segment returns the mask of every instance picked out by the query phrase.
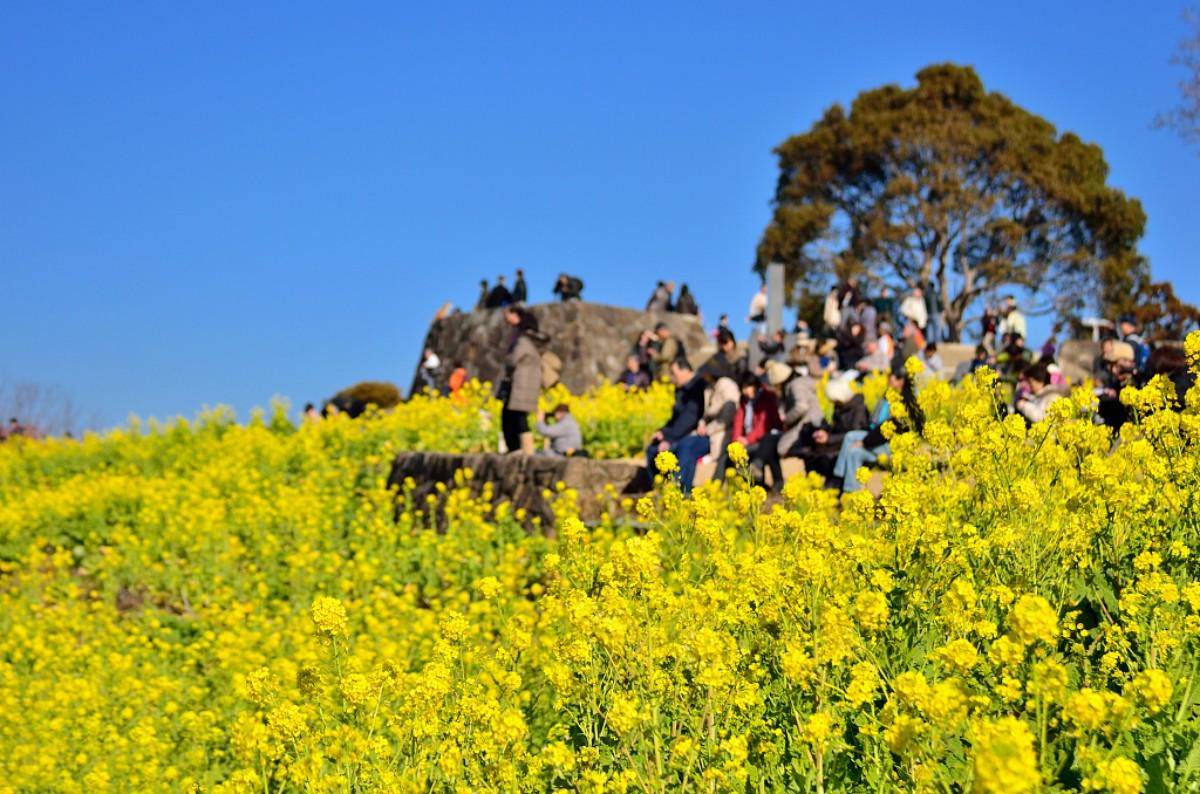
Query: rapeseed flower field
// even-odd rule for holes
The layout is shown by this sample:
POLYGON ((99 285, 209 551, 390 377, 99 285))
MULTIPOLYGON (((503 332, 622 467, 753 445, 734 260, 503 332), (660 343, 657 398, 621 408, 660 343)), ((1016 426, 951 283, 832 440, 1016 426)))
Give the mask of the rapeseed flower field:
MULTIPOLYGON (((401 449, 490 444, 485 392, 461 400, 427 397, 389 415, 292 426, 280 410, 238 426, 225 412, 78 440, 17 441, 0 447, 0 790, 17 792, 668 791, 1184 791, 1200 787, 1200 389, 1172 411, 1173 390, 1158 380, 1122 395, 1138 416, 1116 438, 1092 422, 1093 394, 1080 387, 1039 425, 999 415, 995 376, 986 370, 957 387, 931 382, 918 395, 926 420, 923 436, 896 433, 881 497, 862 491, 838 500, 814 478, 794 478, 776 503, 740 475, 682 496, 669 480, 644 498, 614 502, 603 521, 587 527, 578 519, 578 495, 563 487, 555 495, 555 532, 528 532, 520 514, 469 488, 470 472, 426 503, 387 487, 390 456, 401 449)), ((658 398, 612 392, 574 410, 598 427, 637 401, 633 428, 653 428, 658 398)), ((614 450, 640 449, 644 437, 609 428, 614 450)), ((1188 353, 1200 358, 1200 335, 1192 335, 1188 353)))

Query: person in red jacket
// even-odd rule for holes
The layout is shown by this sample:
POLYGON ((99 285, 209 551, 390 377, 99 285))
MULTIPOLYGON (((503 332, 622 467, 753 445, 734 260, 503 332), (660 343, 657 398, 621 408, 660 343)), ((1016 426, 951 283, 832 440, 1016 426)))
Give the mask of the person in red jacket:
MULTIPOLYGON (((778 398, 774 391, 761 382, 759 377, 749 372, 743 372, 739 382, 741 397, 732 422, 732 440, 740 442, 746 447, 752 466, 756 461, 761 467, 761 460, 759 442, 772 433, 779 433, 782 429, 782 424, 778 398)), ((727 467, 727 458, 723 456, 717 467, 717 476, 722 478, 727 467)))

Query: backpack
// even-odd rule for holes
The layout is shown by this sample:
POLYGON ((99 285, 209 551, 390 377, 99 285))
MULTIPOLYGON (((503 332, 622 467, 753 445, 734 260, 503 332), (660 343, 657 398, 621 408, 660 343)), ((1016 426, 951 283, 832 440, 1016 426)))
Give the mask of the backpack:
POLYGON ((560 357, 551 351, 543 351, 540 356, 541 366, 541 384, 543 389, 549 389, 558 384, 560 379, 563 363, 560 357))

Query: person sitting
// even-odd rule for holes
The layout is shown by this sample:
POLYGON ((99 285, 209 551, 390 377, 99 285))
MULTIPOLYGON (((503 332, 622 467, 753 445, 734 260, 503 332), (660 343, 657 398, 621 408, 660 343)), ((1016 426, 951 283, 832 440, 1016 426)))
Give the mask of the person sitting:
POLYGON ((704 435, 708 436, 710 444, 708 456, 718 462, 715 479, 723 479, 723 470, 720 465, 725 456, 727 445, 732 437, 731 432, 734 415, 738 406, 740 392, 737 382, 730 377, 726 370, 713 364, 713 359, 701 367, 701 375, 708 385, 705 395, 705 410, 702 424, 704 435))
POLYGON ((842 377, 828 381, 825 390, 826 397, 834 404, 832 421, 809 425, 802 433, 793 455, 803 460, 806 472, 816 472, 828 481, 832 478, 834 465, 846 434, 854 430, 866 430, 869 425, 869 416, 863 396, 853 391, 850 384, 852 378, 842 377))
POLYGON ((552 412, 555 418, 555 424, 547 424, 545 411, 539 408, 537 414, 536 431, 544 437, 550 440, 550 447, 547 453, 555 456, 566 457, 578 455, 583 451, 583 445, 582 434, 578 423, 570 412, 569 406, 565 403, 559 403, 552 412))
MULTIPOLYGON (((751 466, 763 463, 762 444, 771 434, 777 434, 783 428, 777 396, 773 390, 765 387, 759 377, 749 372, 743 372, 739 384, 741 395, 732 422, 731 430, 732 434, 731 440, 739 442, 746 448, 751 466)), ((723 479, 727 463, 727 454, 718 461, 717 476, 723 479)))
POLYGON ((618 378, 617 383, 632 391, 647 388, 650 384, 650 377, 642 365, 638 355, 632 354, 627 359, 627 364, 625 369, 618 378))
POLYGON ((891 365, 891 357, 880 346, 877 340, 868 342, 865 346, 865 355, 855 363, 855 369, 862 373, 887 371, 891 365))
POLYGON ((1051 377, 1045 364, 1040 361, 1024 370, 1022 377, 1028 383, 1029 395, 1018 400, 1015 406, 1016 410, 1031 423, 1037 423, 1044 420, 1050 406, 1064 396, 1061 390, 1051 386, 1051 377))
POLYGON ((1185 404, 1187 394, 1195 385, 1196 375, 1188 366, 1187 356, 1181 348, 1165 345, 1153 350, 1148 357, 1145 369, 1142 374, 1144 381, 1148 382, 1154 376, 1161 375, 1168 379, 1174 388, 1175 398, 1171 406, 1174 411, 1181 412, 1185 404))
POLYGON ((687 284, 681 284, 679 295, 675 303, 674 311, 682 314, 699 315, 699 310, 698 305, 687 284))
POLYGON ((846 370, 853 369, 855 365, 864 355, 865 350, 863 326, 858 321, 852 321, 844 324, 837 334, 837 350, 838 366, 840 370, 846 370))
POLYGON ((680 358, 686 358, 686 351, 682 342, 674 336, 666 323, 661 321, 655 325, 654 337, 657 343, 652 358, 655 373, 666 373, 672 362, 680 358))
MULTIPOLYGON (((761 439, 758 455, 764 469, 762 476, 769 470, 772 480, 769 487, 777 494, 783 488, 782 458, 795 456, 800 450, 800 440, 807 430, 823 422, 823 414, 817 394, 817 381, 803 368, 794 369, 779 362, 768 362, 766 369, 767 383, 781 395, 783 416, 781 417, 782 433, 772 433, 761 439)), ((763 477, 759 476, 759 483, 763 485, 763 477)))
POLYGON ((1130 408, 1120 401, 1120 393, 1125 386, 1133 384, 1137 370, 1135 360, 1136 352, 1131 344, 1121 341, 1114 341, 1107 354, 1109 370, 1108 375, 1103 382, 1097 385, 1095 392, 1099 399, 1097 413, 1102 423, 1117 433, 1130 416, 1130 408))
POLYGON ((678 478, 681 490, 688 494, 692 487, 697 461, 709 452, 710 446, 708 437, 697 433, 702 421, 705 407, 705 380, 697 375, 686 358, 678 358, 670 363, 670 376, 675 384, 675 397, 669 421, 651 436, 647 451, 647 470, 652 480, 658 474, 656 456, 661 452, 670 451, 675 455, 679 466, 678 478))
POLYGON ((893 391, 904 400, 908 420, 903 425, 893 421, 895 432, 902 432, 905 426, 914 426, 920 433, 921 425, 921 411, 916 402, 912 381, 903 369, 892 369, 888 377, 888 392, 879 400, 871 414, 868 427, 864 430, 851 430, 845 434, 828 484, 839 489, 844 493, 853 493, 863 488, 856 475, 859 468, 875 462, 884 455, 890 455, 890 445, 882 430, 884 423, 892 419, 890 397, 893 391))
POLYGON ((716 334, 716 341, 718 350, 709 363, 720 370, 729 377, 736 379, 748 369, 746 357, 738 350, 735 336, 731 330, 725 327, 719 327, 716 334))
POLYGON ((757 344, 760 352, 763 359, 782 362, 786 356, 786 335, 782 329, 777 329, 769 338, 764 335, 760 335, 757 340, 757 344))
POLYGON ((938 352, 937 342, 929 341, 919 357, 926 370, 932 376, 939 377, 943 374, 944 368, 943 362, 938 352))
POLYGON ((564 273, 559 275, 558 279, 552 292, 559 296, 562 302, 576 301, 581 300, 581 295, 584 285, 582 280, 577 277, 568 275, 564 273))

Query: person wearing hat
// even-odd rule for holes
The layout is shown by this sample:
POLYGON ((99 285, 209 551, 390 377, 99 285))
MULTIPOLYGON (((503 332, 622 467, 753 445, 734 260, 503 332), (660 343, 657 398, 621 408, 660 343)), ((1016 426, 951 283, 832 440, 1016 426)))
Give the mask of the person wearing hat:
POLYGON ((1110 346, 1106 346, 1104 357, 1107 364, 1108 373, 1107 378, 1097 384, 1095 392, 1099 399, 1097 413, 1103 423, 1117 432, 1130 417, 1129 408, 1120 401, 1120 392, 1125 386, 1133 383, 1137 369, 1135 359, 1136 353, 1132 345, 1123 341, 1114 341, 1110 346))
POLYGON ((1121 341, 1130 345, 1134 352, 1134 361, 1136 366, 1140 371, 1145 365, 1151 352, 1150 346, 1140 334, 1136 320, 1132 315, 1123 315, 1118 320, 1118 330, 1121 341))

